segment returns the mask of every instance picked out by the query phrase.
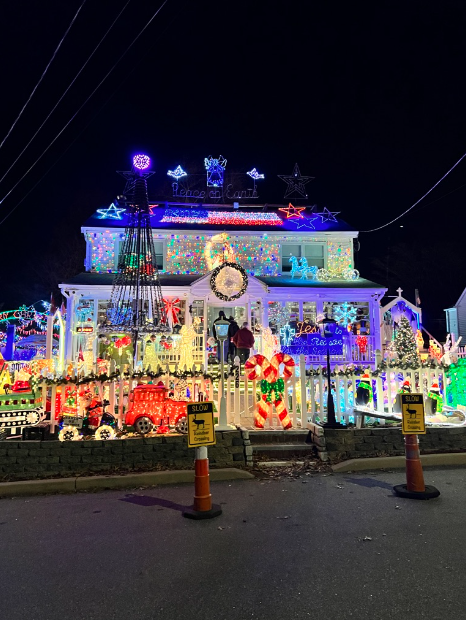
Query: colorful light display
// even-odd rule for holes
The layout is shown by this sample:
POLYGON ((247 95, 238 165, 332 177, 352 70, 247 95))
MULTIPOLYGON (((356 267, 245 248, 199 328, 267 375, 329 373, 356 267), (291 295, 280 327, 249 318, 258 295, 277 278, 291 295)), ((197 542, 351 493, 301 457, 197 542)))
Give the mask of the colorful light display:
POLYGON ((149 168, 151 163, 150 157, 144 154, 136 154, 133 158, 133 167, 139 170, 145 170, 149 168))
POLYGON ((294 207, 290 201, 288 207, 279 208, 278 210, 282 212, 286 213, 286 219, 294 218, 304 218, 304 217, 301 212, 305 210, 305 207, 294 207))
POLYGON ((219 158, 214 158, 210 156, 204 159, 204 163, 207 173, 207 186, 212 187, 223 187, 224 179, 224 172, 227 162, 227 160, 220 155, 219 158))
POLYGON ((161 221, 163 223, 188 224, 234 225, 236 226, 267 225, 279 226, 283 224, 282 220, 274 213, 258 212, 229 212, 185 209, 167 209, 161 221))
POLYGON ((177 181, 181 178, 187 176, 187 174, 184 170, 179 164, 175 169, 174 171, 170 170, 168 170, 167 175, 173 177, 177 181))
POLYGON ((215 236, 199 235, 172 235, 168 240, 166 246, 166 255, 165 272, 176 274, 190 274, 205 273, 211 270, 205 256, 205 249, 208 243, 211 251, 212 267, 217 262, 223 262, 225 243, 231 248, 226 257, 234 255, 235 261, 241 264, 250 275, 257 275, 278 276, 280 272, 280 241, 270 241, 266 235, 245 237, 238 235, 232 235, 221 241, 210 243, 215 236))
POLYGON ((359 277, 359 273, 353 269, 352 256, 352 250, 349 242, 328 241, 328 257, 327 268, 330 278, 339 278, 349 280, 356 279, 359 277))
POLYGON ((87 240, 90 246, 90 263, 91 271, 102 273, 114 273, 116 269, 115 251, 119 241, 123 240, 125 234, 121 233, 111 233, 108 231, 87 233, 87 240))
POLYGON ((123 208, 118 208, 114 203, 110 203, 112 204, 106 209, 97 209, 97 213, 100 214, 98 219, 110 219, 121 220, 122 218, 121 214, 127 210, 123 208))

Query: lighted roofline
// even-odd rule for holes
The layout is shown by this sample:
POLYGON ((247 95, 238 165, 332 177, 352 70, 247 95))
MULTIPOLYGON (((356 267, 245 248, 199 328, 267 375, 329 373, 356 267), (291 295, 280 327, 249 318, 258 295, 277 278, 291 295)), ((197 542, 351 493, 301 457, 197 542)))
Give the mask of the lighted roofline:
MULTIPOLYGON (((231 235, 256 236, 259 234, 271 237, 282 236, 317 236, 333 238, 338 237, 358 238, 359 231, 340 231, 336 230, 332 231, 305 230, 292 230, 282 229, 269 231, 261 229, 258 225, 247 230, 239 229, 231 230, 202 228, 202 230, 198 229, 152 228, 152 232, 159 234, 198 235, 202 232, 202 234, 211 234, 216 235, 224 232, 231 235)), ((120 233, 124 232, 125 227, 89 227, 81 226, 81 233, 90 232, 99 232, 120 233)))

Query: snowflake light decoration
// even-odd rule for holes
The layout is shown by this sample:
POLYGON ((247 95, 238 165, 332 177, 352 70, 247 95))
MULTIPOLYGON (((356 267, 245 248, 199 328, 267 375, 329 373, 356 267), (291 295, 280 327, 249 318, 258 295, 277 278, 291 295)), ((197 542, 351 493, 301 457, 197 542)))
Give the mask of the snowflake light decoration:
POLYGON ((336 322, 341 325, 346 326, 354 322, 357 315, 357 311, 355 307, 346 302, 342 304, 333 306, 333 317, 336 322))
POLYGON ((296 330, 293 328, 287 323, 287 324, 283 326, 280 330, 280 335, 282 339, 283 345, 284 346, 290 346, 291 343, 295 336, 296 330))

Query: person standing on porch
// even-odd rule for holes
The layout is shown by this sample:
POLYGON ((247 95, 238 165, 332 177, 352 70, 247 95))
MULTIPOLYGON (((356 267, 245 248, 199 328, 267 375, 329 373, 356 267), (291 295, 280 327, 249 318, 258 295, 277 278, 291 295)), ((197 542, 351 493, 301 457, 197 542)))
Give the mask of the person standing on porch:
MULTIPOLYGON (((217 336, 216 323, 222 320, 225 321, 227 320, 224 311, 220 310, 218 316, 215 320, 212 325, 212 330, 213 336, 216 340, 217 352, 217 358, 220 363, 221 360, 221 345, 220 341, 217 336)), ((228 353, 228 338, 223 341, 224 351, 224 361, 226 362, 227 357, 228 353)))
POLYGON ((248 327, 248 323, 244 322, 241 329, 239 329, 233 338, 233 342, 236 347, 237 351, 237 355, 239 356, 241 363, 245 363, 250 356, 250 351, 254 344, 255 340, 254 335, 248 327))
POLYGON ((228 356, 232 364, 236 355, 236 348, 233 342, 233 338, 239 330, 239 326, 233 316, 230 315, 228 319, 230 325, 228 331, 228 341, 229 345, 228 352, 228 356))

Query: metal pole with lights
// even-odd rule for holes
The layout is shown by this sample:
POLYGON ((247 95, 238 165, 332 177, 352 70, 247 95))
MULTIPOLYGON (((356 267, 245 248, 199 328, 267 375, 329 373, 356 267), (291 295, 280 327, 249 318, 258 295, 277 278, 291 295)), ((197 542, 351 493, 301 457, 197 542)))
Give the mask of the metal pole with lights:
POLYGON ((318 322, 321 330, 321 335, 325 338, 327 346, 327 369, 328 387, 327 410, 327 421, 323 426, 327 428, 344 428, 344 425, 336 421, 335 412, 335 408, 332 391, 331 390, 331 379, 330 356, 330 340, 335 334, 335 330, 337 325, 336 320, 326 317, 318 322))
POLYGON ((218 423, 216 426, 216 430, 231 430, 232 427, 228 425, 227 421, 225 392, 224 387, 224 343, 228 336, 228 331, 230 324, 229 320, 222 319, 215 322, 216 337, 219 341, 220 351, 220 372, 221 376, 220 381, 221 398, 220 399, 220 409, 218 423))

